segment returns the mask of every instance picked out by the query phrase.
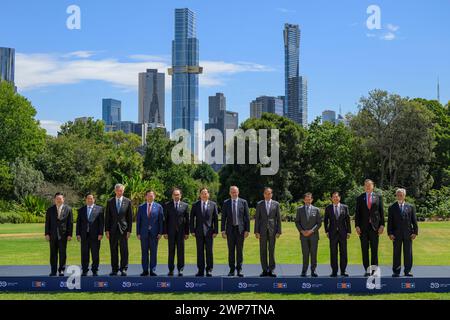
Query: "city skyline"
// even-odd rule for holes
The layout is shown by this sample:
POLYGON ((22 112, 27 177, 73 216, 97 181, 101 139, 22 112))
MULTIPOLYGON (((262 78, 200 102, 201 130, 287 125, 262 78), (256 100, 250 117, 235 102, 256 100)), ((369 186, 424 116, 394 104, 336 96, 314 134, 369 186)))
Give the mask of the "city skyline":
MULTIPOLYGON (((156 68, 162 71, 171 66, 170 47, 173 36, 173 10, 177 7, 188 7, 196 12, 199 21, 198 36, 201 41, 200 65, 204 67, 204 74, 200 76, 199 109, 200 120, 206 123, 208 119, 208 97, 218 91, 226 93, 231 111, 239 112, 241 120, 249 118, 249 102, 259 95, 278 96, 284 92, 284 58, 281 31, 285 23, 299 24, 304 34, 302 41, 302 74, 307 74, 310 86, 308 122, 314 120, 327 107, 343 106, 343 114, 356 111, 356 105, 360 97, 376 87, 406 96, 436 99, 436 80, 439 75, 441 103, 449 101, 448 83, 450 76, 448 56, 450 52, 449 44, 440 40, 449 36, 445 15, 447 2, 391 4, 386 1, 378 1, 382 11, 382 30, 368 30, 365 24, 368 17, 366 10, 370 2, 361 1, 345 7, 322 1, 313 4, 291 1, 273 2, 257 6, 255 0, 244 3, 231 1, 227 4, 207 4, 178 1, 168 4, 151 4, 140 1, 137 9, 126 9, 125 4, 93 3, 78 1, 82 11, 82 30, 69 32, 64 26, 66 4, 55 5, 44 1, 39 5, 26 3, 30 10, 23 13, 20 1, 5 4, 5 10, 11 13, 0 20, 0 46, 16 48, 16 83, 18 90, 33 102, 43 125, 51 128, 77 117, 90 116, 101 119, 101 98, 112 97, 122 101, 123 120, 137 121, 137 74, 149 68, 156 68), (142 30, 137 22, 144 8, 153 11, 152 19, 145 20, 147 27, 142 30), (116 22, 100 28, 92 19, 99 19, 106 14, 116 22), (426 25, 419 26, 413 22, 433 15, 426 25), (123 19, 116 18, 120 11, 127 12, 123 19), (29 18, 36 15, 42 17, 42 22, 29 18), (259 14, 243 14, 251 11, 259 14), (136 36, 126 37, 130 32, 136 36), (46 38, 40 35, 45 30, 46 38)), ((166 106, 171 105, 171 91, 169 87, 166 91, 166 106)), ((166 122, 171 120, 171 109, 166 107, 166 122)))

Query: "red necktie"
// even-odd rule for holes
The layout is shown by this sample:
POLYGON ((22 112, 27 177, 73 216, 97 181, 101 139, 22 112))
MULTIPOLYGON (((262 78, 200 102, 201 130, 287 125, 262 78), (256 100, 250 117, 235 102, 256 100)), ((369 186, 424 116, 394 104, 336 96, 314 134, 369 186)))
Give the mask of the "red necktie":
POLYGON ((370 193, 368 196, 368 208, 370 211, 372 203, 372 197, 370 193))

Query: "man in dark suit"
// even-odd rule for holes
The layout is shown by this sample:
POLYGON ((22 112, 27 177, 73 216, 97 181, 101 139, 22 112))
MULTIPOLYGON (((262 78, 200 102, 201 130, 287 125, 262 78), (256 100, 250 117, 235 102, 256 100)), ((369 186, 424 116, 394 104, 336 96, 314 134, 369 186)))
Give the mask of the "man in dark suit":
POLYGON ((370 276, 369 266, 378 266, 378 253, 379 235, 383 234, 385 222, 382 197, 374 193, 374 184, 372 180, 367 179, 364 184, 365 192, 359 196, 356 201, 355 226, 356 231, 360 238, 362 252, 363 264, 365 271, 364 277, 370 276), (369 263, 369 247, 371 252, 371 258, 369 263))
POLYGON ((46 213, 45 226, 45 237, 48 242, 49 240, 50 248, 50 258, 51 272, 49 276, 56 276, 58 270, 59 276, 64 276, 66 265, 66 259, 67 241, 71 241, 73 233, 73 216, 72 209, 68 206, 64 204, 64 195, 61 193, 56 193, 54 197, 54 205, 49 208, 46 213), (58 261, 58 255, 59 257, 59 268, 57 267, 58 261))
POLYGON ((305 278, 309 264, 310 259, 311 261, 311 276, 316 277, 318 276, 316 272, 317 264, 317 257, 319 238, 319 232, 322 222, 319 208, 312 205, 313 197, 311 193, 306 193, 304 196, 304 205, 298 208, 297 211, 295 223, 300 235, 301 246, 303 259, 303 263, 301 276, 305 278))
POLYGON ((388 233, 389 237, 393 242, 393 277, 399 277, 401 270, 401 261, 402 247, 403 245, 404 265, 404 274, 407 278, 413 276, 411 272, 413 262, 412 251, 412 243, 418 234, 418 227, 416 214, 414 206, 411 205, 405 202, 406 193, 405 189, 400 188, 396 192, 397 201, 389 207, 388 214, 388 233))
POLYGON ((338 249, 339 251, 341 276, 348 277, 346 270, 348 261, 347 248, 347 241, 350 237, 351 233, 351 228, 349 210, 345 204, 340 203, 340 196, 339 192, 334 192, 332 195, 332 204, 326 207, 324 220, 325 232, 330 241, 330 259, 332 271, 331 277, 336 277, 338 272, 338 249))
POLYGON ((90 255, 92 255, 92 264, 91 268, 93 276, 97 276, 99 267, 99 258, 100 246, 104 230, 104 208, 95 204, 95 199, 94 194, 90 193, 85 196, 86 205, 79 209, 76 226, 77 241, 81 241, 81 254, 82 276, 86 276, 89 270, 89 265, 90 255))
POLYGON ((230 189, 230 198, 225 201, 222 208, 222 212, 221 229, 223 238, 227 239, 228 249, 228 257, 230 270, 228 276, 234 276, 236 269, 238 277, 243 277, 242 271, 244 239, 248 237, 250 229, 250 221, 248 204, 246 200, 239 198, 239 190, 237 186, 232 186, 230 189))
POLYGON ((107 201, 105 216, 105 227, 106 235, 110 242, 111 258, 112 271, 109 276, 117 276, 119 270, 122 276, 126 276, 128 267, 128 240, 132 231, 132 205, 131 200, 123 196, 125 188, 122 184, 117 184, 115 187, 115 196, 107 201), (119 255, 118 253, 120 247, 120 268, 119 265, 119 255))
POLYGON ((204 276, 205 266, 205 251, 206 253, 206 276, 211 278, 213 267, 213 239, 218 235, 218 209, 216 203, 209 200, 209 192, 207 188, 202 188, 200 191, 200 200, 194 203, 190 215, 190 229, 192 236, 196 237, 197 253, 197 262, 198 272, 195 276, 204 276))
POLYGON ((275 249, 276 239, 279 238, 282 232, 281 227, 281 216, 279 202, 272 200, 272 196, 273 192, 271 188, 266 187, 264 191, 264 200, 260 201, 256 206, 255 225, 255 235, 258 240, 259 238, 260 246, 260 255, 261 265, 263 270, 260 276, 263 277, 269 276, 270 277, 276 277, 274 271, 276 266, 275 257, 275 249))
POLYGON ((183 272, 185 264, 185 242, 189 237, 189 207, 187 203, 181 201, 182 193, 180 189, 176 188, 172 192, 172 201, 166 202, 164 210, 164 238, 168 240, 168 267, 169 271, 168 276, 172 276, 175 268, 175 250, 177 254, 177 264, 178 276, 183 276, 183 272))
POLYGON ((163 233, 163 225, 164 215, 162 206, 155 202, 156 193, 152 190, 146 191, 146 202, 140 206, 139 206, 136 218, 136 230, 137 236, 141 243, 142 263, 143 273, 142 271, 141 276, 149 276, 149 250, 150 252, 150 276, 157 276, 156 272, 157 260, 157 253, 158 243, 163 233))

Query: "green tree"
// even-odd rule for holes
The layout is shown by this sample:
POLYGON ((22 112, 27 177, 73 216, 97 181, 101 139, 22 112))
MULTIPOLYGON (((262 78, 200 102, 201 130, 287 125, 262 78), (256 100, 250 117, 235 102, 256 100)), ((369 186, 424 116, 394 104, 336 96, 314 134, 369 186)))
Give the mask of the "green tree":
POLYGON ((42 172, 35 169, 30 162, 26 159, 17 159, 11 166, 11 173, 13 177, 14 190, 14 194, 18 200, 22 200, 29 195, 34 195, 42 186, 44 182, 44 178, 42 172))
POLYGON ((11 162, 18 158, 26 158, 33 161, 42 150, 45 142, 45 130, 40 127, 39 123, 35 118, 36 114, 36 110, 28 100, 16 92, 13 85, 4 81, 0 83, 0 137, 0 160, 11 162))

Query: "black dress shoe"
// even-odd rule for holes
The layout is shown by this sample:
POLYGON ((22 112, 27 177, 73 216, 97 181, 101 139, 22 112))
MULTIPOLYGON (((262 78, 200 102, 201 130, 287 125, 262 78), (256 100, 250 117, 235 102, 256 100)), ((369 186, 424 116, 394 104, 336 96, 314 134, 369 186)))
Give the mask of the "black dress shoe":
POLYGON ((81 276, 84 277, 86 277, 88 274, 88 272, 82 272, 81 276))
POLYGON ((408 272, 403 275, 406 277, 413 277, 413 274, 409 272, 408 272))
POLYGON ((147 271, 145 271, 140 274, 141 277, 148 276, 149 274, 149 272, 147 271))
POLYGON ((195 276, 198 277, 203 277, 204 275, 204 273, 198 272, 198 274, 197 272, 195 276))
POLYGON ((117 272, 113 271, 108 275, 111 276, 116 276, 119 274, 117 272))
POLYGON ((50 272, 49 277, 54 277, 58 274, 56 273, 51 273, 50 272))
POLYGON ((126 277, 127 276, 127 272, 125 271, 121 271, 121 275, 122 277, 126 277))
POLYGON ((395 278, 401 277, 400 276, 400 274, 396 273, 392 274, 392 277, 395 278))
POLYGON ((307 274, 304 272, 302 272, 300 276, 303 277, 307 277, 307 274))
POLYGON ((365 274, 364 272, 364 277, 369 277, 370 275, 370 273, 366 272, 365 274))
POLYGON ((244 277, 244 274, 241 273, 241 271, 238 271, 237 274, 238 277, 244 277))
POLYGON ((265 271, 263 271, 260 275, 260 277, 267 277, 268 275, 269 274, 265 271))
POLYGON ((315 277, 314 278, 318 277, 318 274, 316 272, 312 272, 311 275, 311 277, 315 277))
POLYGON ((92 274, 92 276, 97 277, 98 276, 98 272, 94 271, 92 274))
POLYGON ((337 273, 333 273, 329 276, 332 277, 337 277, 337 273))
POLYGON ((228 272, 228 277, 234 277, 235 273, 235 271, 231 271, 231 269, 229 273, 228 272))
POLYGON ((179 277, 183 277, 183 273, 181 272, 179 272, 178 275, 179 277))
POLYGON ((169 274, 168 272, 167 276, 171 277, 175 274, 174 273, 173 271, 169 271, 169 274))
POLYGON ((206 272, 206 277, 212 277, 212 273, 210 272, 206 272))
POLYGON ((278 276, 274 273, 273 272, 269 272, 268 276, 271 277, 275 278, 276 277, 278 276))
POLYGON ((155 277, 158 275, 156 273, 152 271, 151 273, 150 271, 150 276, 155 277))
POLYGON ((344 277, 349 277, 349 275, 348 274, 344 272, 345 273, 341 273, 341 276, 344 277))
POLYGON ((59 272, 59 276, 62 277, 64 276, 64 272, 59 272))

